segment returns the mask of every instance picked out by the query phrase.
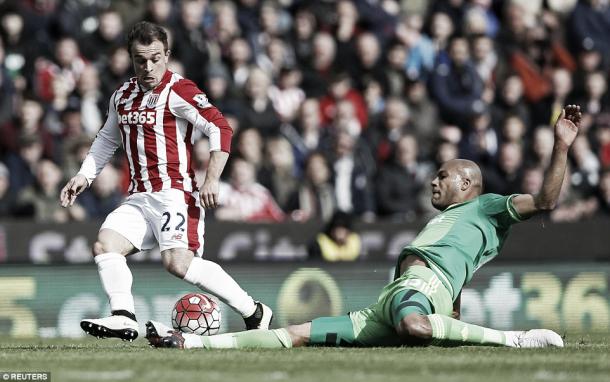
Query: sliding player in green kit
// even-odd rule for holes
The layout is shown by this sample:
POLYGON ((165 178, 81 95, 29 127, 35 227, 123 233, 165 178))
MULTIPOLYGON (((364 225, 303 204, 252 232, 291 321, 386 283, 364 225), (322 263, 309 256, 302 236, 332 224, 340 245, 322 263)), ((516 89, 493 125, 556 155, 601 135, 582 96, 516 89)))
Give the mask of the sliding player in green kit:
POLYGON ((148 321, 146 338, 156 347, 195 348, 288 348, 300 346, 420 346, 490 345, 516 347, 530 347, 563 346, 563 339, 552 330, 538 329, 526 331, 500 331, 458 321, 461 288, 470 280, 477 269, 498 255, 512 225, 537 213, 553 209, 556 204, 564 177, 568 151, 577 136, 581 115, 579 106, 570 105, 565 108, 554 127, 555 139, 551 161, 546 173, 541 191, 538 195, 520 194, 505 196, 493 194, 482 194, 482 177, 479 167, 475 163, 465 160, 453 160, 443 164, 432 182, 432 205, 442 212, 430 221, 411 244, 404 248, 396 265, 395 279, 383 289, 377 302, 367 308, 344 316, 318 318, 306 323, 273 330, 258 330, 205 337, 177 332, 160 323, 148 321))

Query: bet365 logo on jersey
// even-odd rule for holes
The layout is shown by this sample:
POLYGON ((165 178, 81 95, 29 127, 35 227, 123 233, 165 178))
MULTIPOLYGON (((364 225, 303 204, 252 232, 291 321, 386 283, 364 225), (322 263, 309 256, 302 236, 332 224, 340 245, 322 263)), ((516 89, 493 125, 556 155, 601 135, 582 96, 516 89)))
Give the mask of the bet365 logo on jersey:
POLYGON ((155 124, 156 111, 131 111, 131 112, 120 114, 119 119, 119 123, 124 124, 155 124))

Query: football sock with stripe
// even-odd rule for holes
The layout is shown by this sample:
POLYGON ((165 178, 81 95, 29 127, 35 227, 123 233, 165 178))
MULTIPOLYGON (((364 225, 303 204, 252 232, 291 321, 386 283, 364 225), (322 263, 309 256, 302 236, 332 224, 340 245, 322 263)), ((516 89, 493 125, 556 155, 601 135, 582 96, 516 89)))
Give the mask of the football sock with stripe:
POLYGON ((133 279, 132 274, 126 262, 126 257, 118 253, 104 253, 94 257, 94 260, 97 265, 99 274, 103 288, 109 299, 110 307, 111 311, 126 311, 132 314, 135 314, 134 301, 131 291, 132 283, 133 279))
POLYGON ((292 348, 292 342, 288 333, 285 329, 280 329, 270 330, 260 329, 233 333, 229 333, 211 336, 202 336, 184 333, 182 334, 185 339, 184 347, 188 349, 191 348, 222 349, 264 348, 292 348))
POLYGON ((433 340, 431 344, 439 346, 483 345, 509 346, 506 336, 504 331, 495 330, 463 322, 444 315, 437 314, 433 314, 427 316, 431 324, 433 340))
POLYGON ((223 302, 228 305, 244 317, 249 317, 255 312, 256 306, 254 301, 221 266, 213 262, 198 257, 194 257, 183 279, 205 291, 215 295, 223 302))

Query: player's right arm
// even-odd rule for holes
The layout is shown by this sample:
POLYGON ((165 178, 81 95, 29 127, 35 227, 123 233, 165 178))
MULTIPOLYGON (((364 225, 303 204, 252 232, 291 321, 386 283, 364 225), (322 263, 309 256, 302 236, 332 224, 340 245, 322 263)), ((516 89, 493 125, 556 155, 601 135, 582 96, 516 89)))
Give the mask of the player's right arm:
POLYGON ((98 132, 85 159, 82 164, 78 173, 68 181, 61 191, 60 196, 61 205, 64 207, 72 206, 77 196, 85 190, 93 181, 112 157, 114 153, 121 143, 121 138, 118 123, 118 117, 115 102, 116 91, 111 98, 105 123, 98 132))
POLYGON ((577 135, 581 117, 580 107, 576 105, 568 105, 562 112, 554 127, 555 139, 550 164, 546 171, 542 187, 540 191, 537 195, 523 194, 517 195, 512 198, 512 203, 515 210, 521 217, 526 218, 538 213, 551 210, 556 206, 564 178, 566 169, 568 152, 577 135))

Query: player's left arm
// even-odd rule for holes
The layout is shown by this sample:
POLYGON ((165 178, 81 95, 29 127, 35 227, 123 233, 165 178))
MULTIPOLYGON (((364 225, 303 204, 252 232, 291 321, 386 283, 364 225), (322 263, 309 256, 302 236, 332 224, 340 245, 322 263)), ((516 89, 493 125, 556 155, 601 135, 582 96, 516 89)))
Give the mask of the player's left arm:
POLYGON ((567 162, 568 152, 578 133, 581 116, 580 107, 576 105, 568 105, 563 110, 554 127, 554 135, 555 139, 550 164, 546 171, 542 187, 538 195, 524 194, 515 195, 512 199, 513 208, 522 218, 526 218, 541 212, 554 209, 557 203, 564 178, 567 162))
POLYGON ((168 101, 171 112, 176 116, 187 120, 196 128, 201 129, 209 139, 211 156, 205 179, 200 191, 201 204, 206 208, 214 208, 218 206, 220 177, 228 160, 233 132, 231 127, 220 111, 209 102, 205 94, 191 81, 183 79, 173 85, 168 101))

